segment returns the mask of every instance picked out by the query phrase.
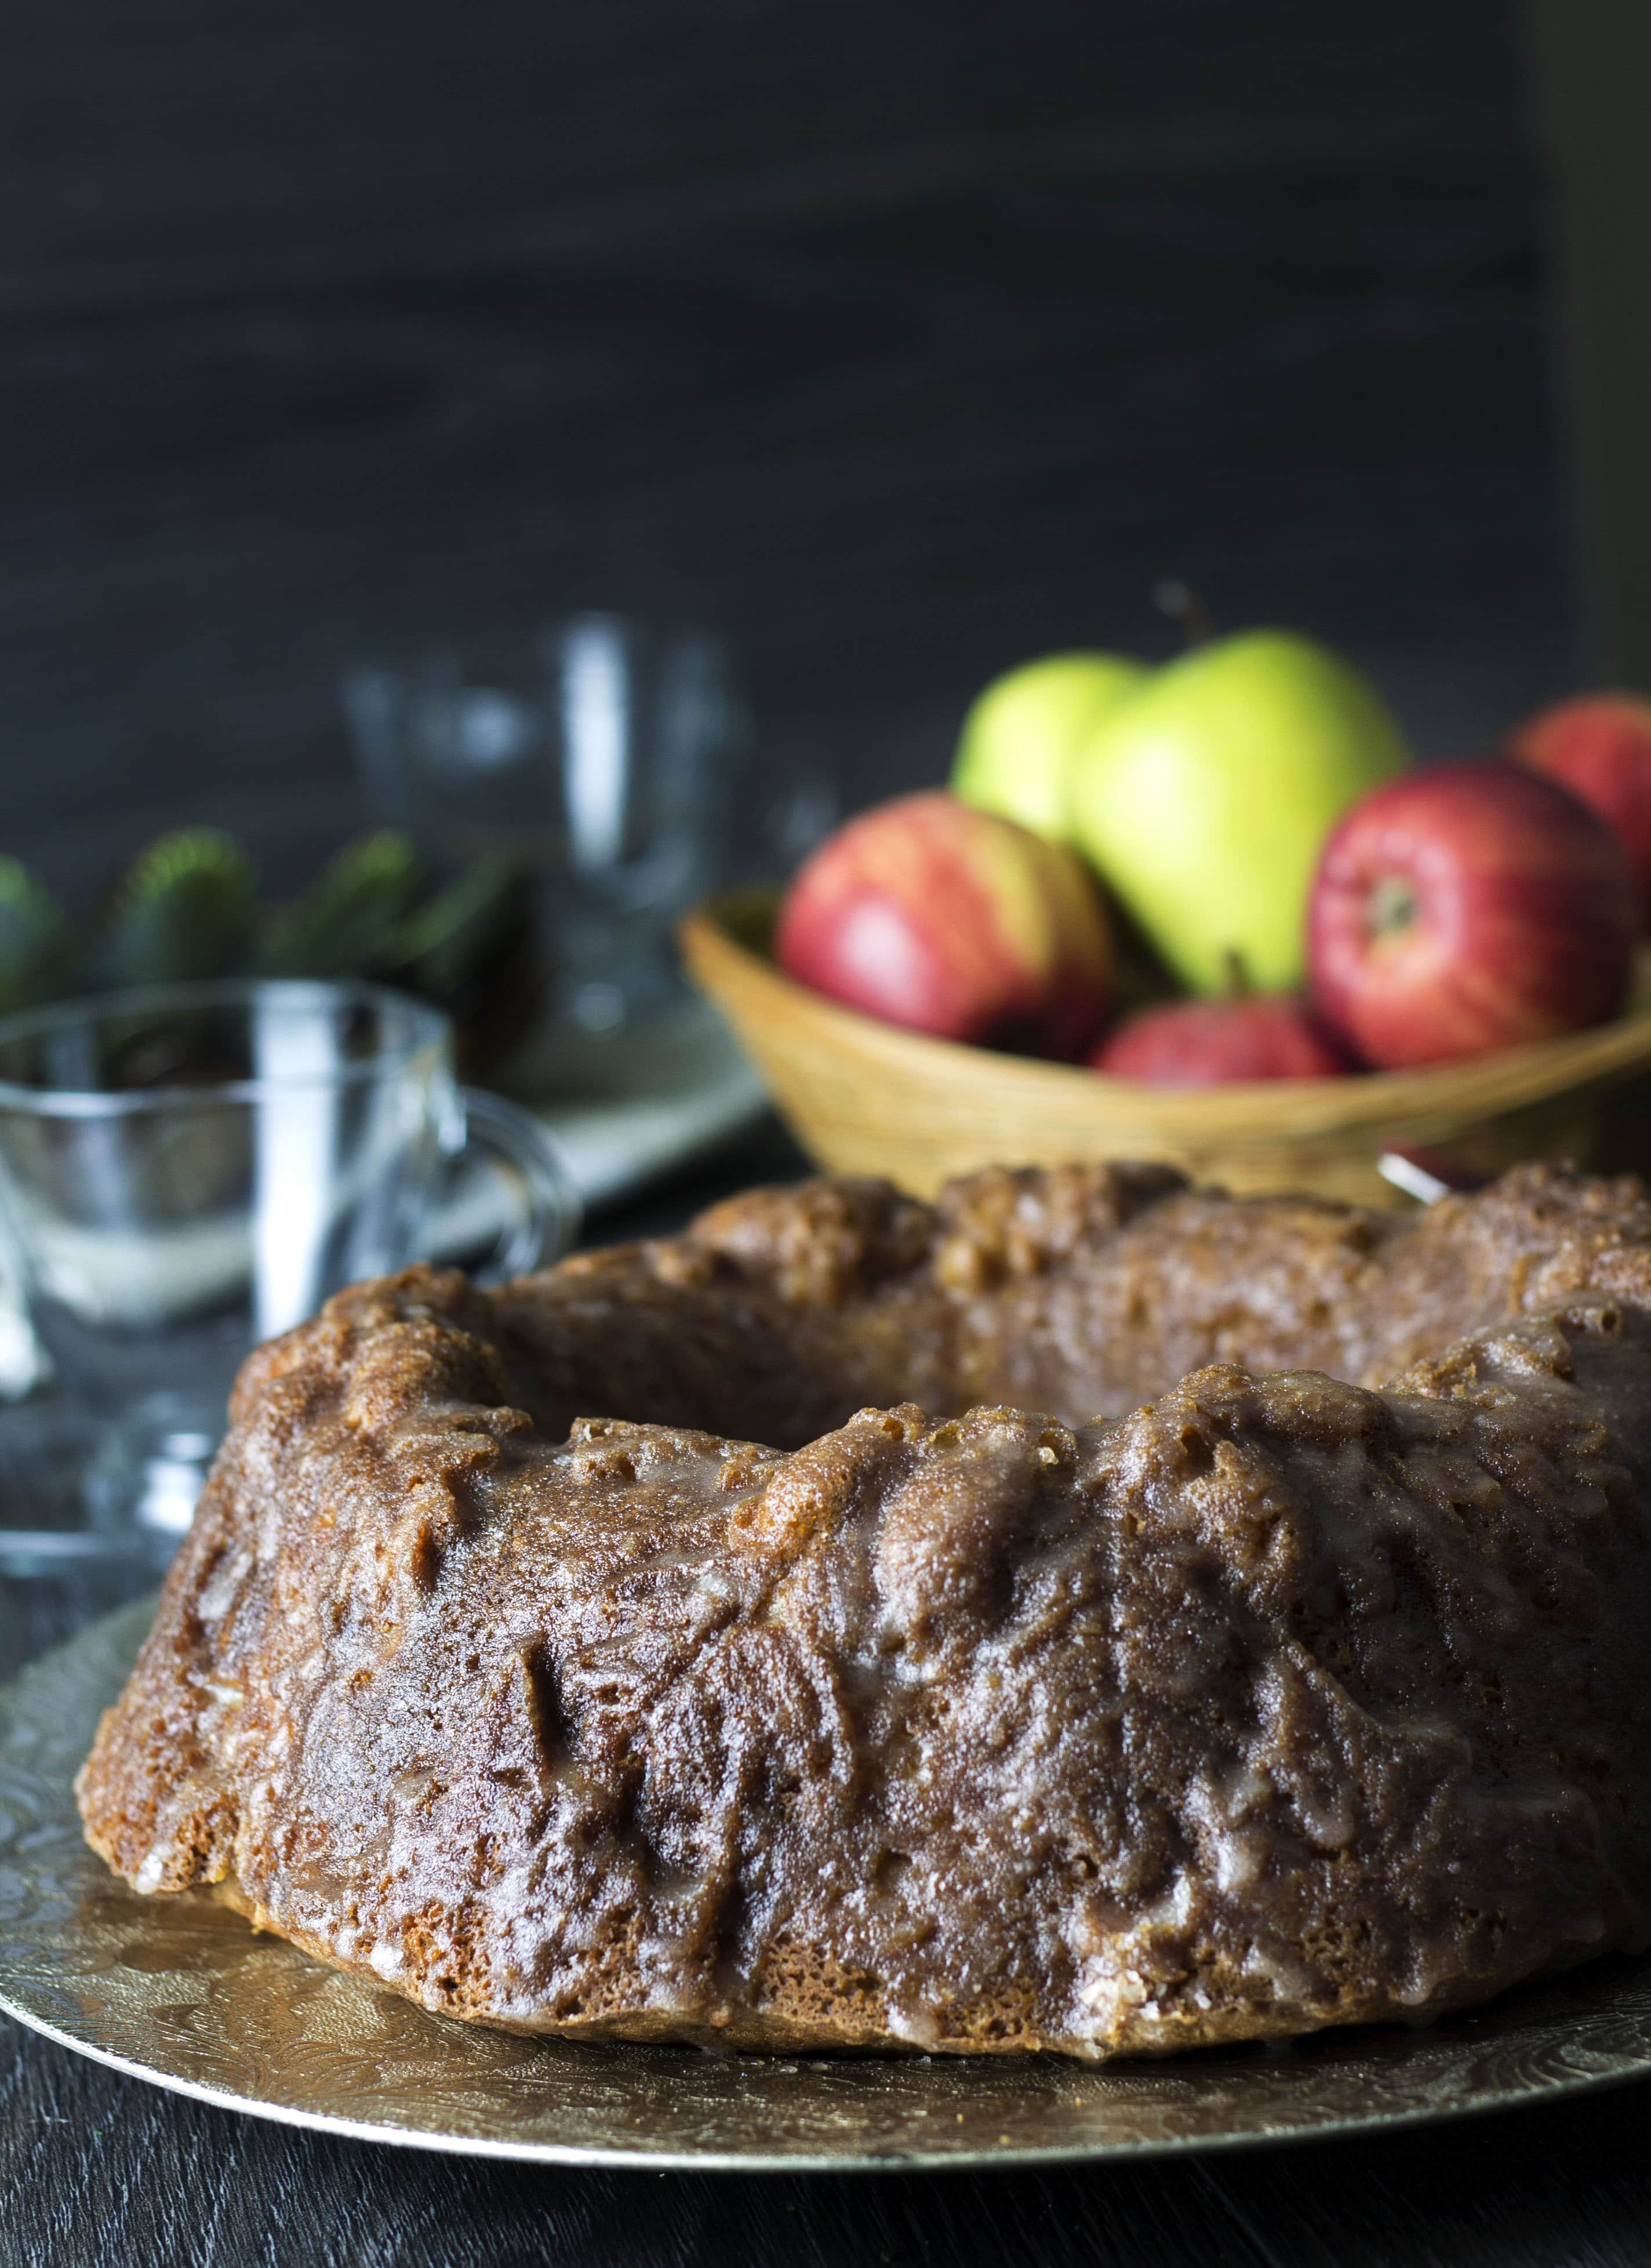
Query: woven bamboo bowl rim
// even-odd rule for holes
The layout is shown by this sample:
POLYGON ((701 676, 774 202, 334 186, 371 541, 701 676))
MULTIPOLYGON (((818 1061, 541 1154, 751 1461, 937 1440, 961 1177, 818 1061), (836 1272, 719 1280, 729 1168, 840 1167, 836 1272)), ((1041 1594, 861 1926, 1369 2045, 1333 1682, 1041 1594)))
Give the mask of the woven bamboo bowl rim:
MULTIPOLYGON (((877 1021, 801 986, 775 966, 767 949, 779 890, 767 887, 727 893, 685 917, 678 934, 689 976, 720 1005, 774 1086, 778 1101, 809 1133, 820 1083, 837 1078, 928 1096, 955 1128, 965 1118, 997 1129, 1012 1117, 1033 1130, 1036 1155, 1046 1160, 1065 1142, 1075 1157, 1103 1139, 1105 1155, 1189 1156, 1218 1164, 1223 1150, 1253 1153, 1277 1145, 1301 1152, 1363 1150, 1368 1157, 1396 1128, 1415 1143, 1444 1142, 1514 1112, 1610 1087, 1651 1068, 1651 951, 1641 949, 1630 1011, 1603 1027, 1454 1064, 1311 1080, 1271 1080, 1198 1089, 1171 1089, 930 1037, 877 1021)), ((888 1136, 894 1152, 903 1146, 898 1125, 888 1136)))

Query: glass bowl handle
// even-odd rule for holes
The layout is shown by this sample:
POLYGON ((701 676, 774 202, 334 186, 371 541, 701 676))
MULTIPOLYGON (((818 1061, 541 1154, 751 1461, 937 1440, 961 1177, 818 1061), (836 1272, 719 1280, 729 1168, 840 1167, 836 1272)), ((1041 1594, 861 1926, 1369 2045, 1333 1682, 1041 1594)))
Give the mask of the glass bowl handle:
POLYGON ((551 1135, 531 1114, 500 1095, 483 1089, 465 1086, 458 1095, 462 1115, 461 1139, 449 1145, 450 1162, 454 1169, 473 1155, 490 1152, 503 1158, 520 1179, 521 1195, 518 1219, 500 1231, 493 1253, 471 1273, 477 1285, 493 1285, 549 1264, 570 1248, 580 1232, 582 1203, 551 1135))

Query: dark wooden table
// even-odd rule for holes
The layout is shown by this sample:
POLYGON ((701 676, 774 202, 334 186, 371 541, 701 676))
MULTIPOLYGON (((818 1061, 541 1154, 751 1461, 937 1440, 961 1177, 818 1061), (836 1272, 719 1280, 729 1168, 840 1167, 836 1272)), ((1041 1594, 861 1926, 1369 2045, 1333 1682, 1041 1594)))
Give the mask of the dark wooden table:
MULTIPOLYGON (((584 2268, 743 2268, 1002 2264, 1250 2268, 1252 2264, 1404 2264, 1404 2268, 1606 2268, 1651 2261, 1651 2081, 1568 2103, 1368 2141, 1317 2144, 1074 2172, 853 2177, 736 2177, 543 2170, 335 2139, 208 2109, 111 2073, 0 2019, 0 2268, 190 2263, 193 2268, 507 2268, 540 2260, 584 2268)), ((598 1241, 667 1227, 726 1189, 798 1171, 798 1155, 770 1128, 693 1176, 594 1225, 598 1241)), ((0 1657, 10 1672, 116 1598, 85 1578, 78 1587, 10 1583, 0 1598, 0 1657)))

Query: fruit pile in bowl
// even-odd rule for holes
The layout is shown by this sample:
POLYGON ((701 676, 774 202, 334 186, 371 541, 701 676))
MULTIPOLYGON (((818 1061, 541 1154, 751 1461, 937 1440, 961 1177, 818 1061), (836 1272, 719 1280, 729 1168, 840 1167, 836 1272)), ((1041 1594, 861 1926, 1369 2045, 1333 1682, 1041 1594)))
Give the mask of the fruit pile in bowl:
POLYGON ((1596 1154, 1605 1095, 1651 1067, 1651 1014, 1629 1007, 1651 891, 1651 703, 1605 694, 1569 701, 1519 727, 1494 755, 1417 767, 1375 689, 1325 648, 1288 633, 1258 632, 1207 644, 1159 670, 1117 656, 1076 653, 1036 661, 986 688, 966 718, 949 787, 902 797, 856 817, 814 852, 783 895, 724 902, 689 919, 682 939, 690 970, 728 1012, 795 1129, 823 1164, 885 1173, 921 1192, 983 1162, 1129 1155, 1163 1158, 1235 1189, 1312 1189, 1369 1201, 1396 1201, 1377 1161, 1426 1152, 1431 1171, 1467 1182, 1524 1156, 1596 1154))

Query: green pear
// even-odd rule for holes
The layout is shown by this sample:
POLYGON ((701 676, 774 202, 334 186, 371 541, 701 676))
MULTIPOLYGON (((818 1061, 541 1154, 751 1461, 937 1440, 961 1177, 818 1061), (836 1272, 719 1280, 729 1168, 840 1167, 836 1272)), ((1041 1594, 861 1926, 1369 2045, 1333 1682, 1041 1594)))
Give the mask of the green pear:
POLYGON ((1229 989, 1236 974, 1260 992, 1292 990, 1304 979, 1304 915, 1314 869, 1330 827, 1354 800, 1406 766, 1410 755, 1397 725, 1369 683, 1327 649, 1294 634, 1260 630, 1205 644, 1168 666, 1100 721, 1073 762, 1068 790, 1074 840, 1174 970, 1194 990, 1212 995, 1229 989))
POLYGON ((1152 674, 1146 666, 1131 659, 1100 652, 1079 652, 1053 655, 1023 666, 994 681, 974 702, 964 720, 951 778, 951 790, 962 801, 1014 821, 1050 841, 1068 843, 1072 839, 1067 808, 1067 777, 1075 755, 1103 717, 1152 674))

